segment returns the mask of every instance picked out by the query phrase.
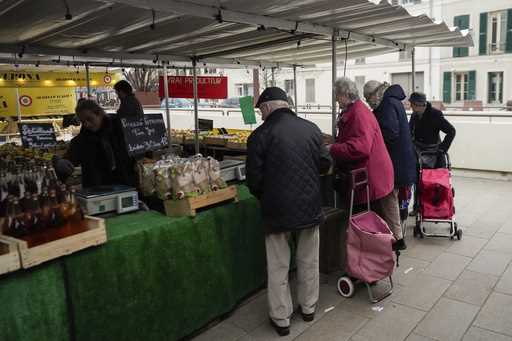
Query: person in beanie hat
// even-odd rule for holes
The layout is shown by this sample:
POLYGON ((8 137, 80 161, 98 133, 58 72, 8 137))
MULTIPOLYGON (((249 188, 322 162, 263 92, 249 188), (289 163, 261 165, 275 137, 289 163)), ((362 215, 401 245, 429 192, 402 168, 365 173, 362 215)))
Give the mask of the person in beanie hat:
POLYGON ((399 202, 403 203, 405 198, 400 198, 400 193, 406 193, 410 192, 410 188, 416 181, 416 161, 407 118, 406 112, 402 102, 406 97, 405 93, 400 85, 390 85, 386 82, 382 83, 373 80, 366 83, 364 87, 364 93, 367 103, 369 103, 378 122, 388 151, 392 161, 394 170, 394 180, 393 201, 396 202, 396 211, 394 208, 387 214, 385 219, 397 240, 393 247, 397 250, 403 250, 407 248, 403 238, 400 217, 407 218, 407 211, 405 208, 403 214, 400 214, 399 202))
POLYGON ((296 258, 298 282, 298 301, 304 321, 313 321, 319 294, 319 226, 323 220, 321 205, 320 174, 327 172, 331 165, 329 153, 324 146, 321 131, 315 124, 299 117, 289 108, 286 94, 281 88, 271 87, 264 90, 256 105, 260 110, 264 122, 249 136, 246 168, 247 183, 251 193, 260 201, 264 227, 267 262, 269 315, 271 324, 280 336, 289 335, 290 321, 293 309, 288 280, 288 276, 291 253, 289 246, 291 232, 295 232, 297 241, 296 258))
MULTIPOLYGON (((447 153, 456 135, 456 130, 453 125, 448 122, 441 111, 432 107, 431 103, 427 101, 425 94, 418 92, 413 92, 409 99, 413 113, 409 122, 410 130, 413 142, 418 157, 420 152, 428 150, 437 150, 440 154, 447 153), (447 134, 441 142, 440 132, 447 134)), ((444 157, 438 157, 433 159, 429 162, 425 163, 426 166, 432 168, 442 168, 446 167, 446 162, 444 157)), ((414 209, 411 215, 416 215, 418 207, 418 203, 415 195, 415 204, 414 209)))

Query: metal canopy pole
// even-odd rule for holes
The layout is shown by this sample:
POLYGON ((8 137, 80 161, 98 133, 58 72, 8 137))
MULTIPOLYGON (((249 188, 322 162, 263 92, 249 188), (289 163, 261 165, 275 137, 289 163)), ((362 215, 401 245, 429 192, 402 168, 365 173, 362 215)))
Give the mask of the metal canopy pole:
POLYGON ((273 66, 271 69, 271 86, 274 87, 276 86, 275 79, 275 69, 273 66))
POLYGON ((334 85, 336 81, 337 75, 337 55, 336 57, 337 39, 336 32, 333 32, 332 39, 332 136, 335 140, 337 129, 336 125, 337 113, 336 107, 337 101, 336 94, 334 85))
POLYGON ((193 83, 194 105, 194 115, 195 137, 195 154, 199 154, 200 151, 199 146, 199 132, 198 127, 199 129, 198 112, 198 93, 197 72, 197 61, 194 57, 194 59, 192 59, 193 71, 193 83))
POLYGON ((298 106, 297 89, 297 72, 296 70, 297 66, 295 65, 293 65, 293 73, 294 77, 293 81, 294 97, 295 111, 298 115, 298 106))
POLYGON ((415 82, 415 47, 413 47, 411 51, 412 70, 412 92, 414 92, 416 91, 415 82))
POLYGON ((16 90, 16 111, 18 122, 19 124, 21 121, 22 116, 21 114, 20 99, 19 92, 19 88, 17 85, 16 90))
POLYGON ((86 75, 86 79, 87 95, 87 99, 90 99, 91 95, 90 77, 89 68, 89 63, 86 63, 85 65, 86 75))
MULTIPOLYGON (((336 56, 337 48, 337 36, 338 32, 335 30, 333 30, 332 39, 332 137, 334 142, 336 138, 337 128, 336 124, 337 122, 337 112, 336 108, 337 100, 336 91, 334 86, 337 78, 337 54, 336 56)), ((335 190, 331 194, 333 198, 333 206, 338 208, 337 199, 337 195, 335 190)))
POLYGON ((169 94, 168 79, 168 75, 167 66, 168 62, 164 61, 162 62, 163 66, 163 78, 164 86, 165 108, 167 125, 168 141, 168 145, 169 151, 172 151, 172 146, 171 127, 171 123, 169 105, 169 94))

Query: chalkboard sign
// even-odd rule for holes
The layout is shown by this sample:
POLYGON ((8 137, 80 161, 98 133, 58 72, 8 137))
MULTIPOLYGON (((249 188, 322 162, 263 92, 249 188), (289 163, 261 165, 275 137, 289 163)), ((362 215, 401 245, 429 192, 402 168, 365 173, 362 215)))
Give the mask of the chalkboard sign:
POLYGON ((52 123, 19 123, 18 125, 21 136, 22 143, 24 147, 37 148, 46 149, 55 147, 57 143, 54 129, 52 123))
POLYGON ((162 149, 168 146, 168 137, 164 121, 162 114, 145 114, 144 118, 136 117, 121 118, 121 125, 123 129, 124 137, 128 154, 131 156, 137 156, 149 151, 153 151, 162 149))
POLYGON ((209 131, 213 130, 213 120, 205 119, 198 119, 199 130, 202 131, 209 131))

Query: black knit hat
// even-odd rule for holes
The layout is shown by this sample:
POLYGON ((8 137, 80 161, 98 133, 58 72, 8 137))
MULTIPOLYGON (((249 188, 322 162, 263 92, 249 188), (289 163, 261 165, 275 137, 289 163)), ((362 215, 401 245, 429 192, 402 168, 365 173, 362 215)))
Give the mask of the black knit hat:
POLYGON ((277 100, 281 100, 286 102, 288 101, 288 97, 284 90, 278 87, 268 87, 263 91, 259 97, 258 101, 254 107, 259 108, 261 104, 265 102, 277 100))
POLYGON ((415 92, 410 95, 409 101, 413 103, 418 103, 418 104, 427 102, 426 95, 420 92, 415 92))

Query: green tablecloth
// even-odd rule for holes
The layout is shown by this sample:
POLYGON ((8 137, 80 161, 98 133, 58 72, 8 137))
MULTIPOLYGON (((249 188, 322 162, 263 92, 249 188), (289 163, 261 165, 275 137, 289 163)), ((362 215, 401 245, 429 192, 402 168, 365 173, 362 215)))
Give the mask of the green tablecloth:
POLYGON ((148 212, 125 215, 107 220, 108 244, 86 250, 27 271, 22 271, 0 280, 0 340, 33 340, 50 341, 71 340, 84 341, 175 340, 187 335, 202 327, 210 321, 232 310, 240 300, 263 285, 266 278, 264 240, 258 203, 249 193, 245 186, 239 186, 240 202, 223 205, 202 212, 195 218, 168 218, 156 212, 148 212))
POLYGON ((32 341, 36 340, 47 341, 69 341, 69 326, 68 313, 66 305, 66 293, 62 268, 59 260, 42 265, 30 271, 21 271, 0 277, 0 341, 32 341))

